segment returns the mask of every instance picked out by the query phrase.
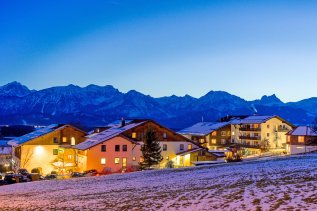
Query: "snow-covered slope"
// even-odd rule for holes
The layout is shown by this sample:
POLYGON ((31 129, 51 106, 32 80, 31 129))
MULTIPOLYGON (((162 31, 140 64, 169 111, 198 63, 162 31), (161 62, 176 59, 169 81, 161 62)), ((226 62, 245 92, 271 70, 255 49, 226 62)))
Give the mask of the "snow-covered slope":
POLYGON ((42 181, 30 183, 22 183, 0 187, 0 208, 6 210, 18 209, 25 210, 33 209, 46 210, 161 210, 291 210, 316 210, 317 172, 316 166, 317 154, 313 154, 268 160, 219 165, 215 166, 181 169, 157 170, 124 174, 117 174, 106 176, 53 181, 42 181))

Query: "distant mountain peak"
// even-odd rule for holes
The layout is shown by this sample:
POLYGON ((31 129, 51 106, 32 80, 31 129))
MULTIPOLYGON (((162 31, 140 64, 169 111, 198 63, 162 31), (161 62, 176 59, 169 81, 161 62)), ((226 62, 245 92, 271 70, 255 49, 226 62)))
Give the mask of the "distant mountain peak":
POLYGON ((26 86, 16 81, 14 81, 2 86, 0 86, 0 96, 17 97, 23 97, 33 92, 34 91, 29 90, 26 86))
POLYGON ((259 102, 262 104, 269 105, 274 105, 283 104, 283 102, 274 94, 269 96, 266 95, 262 96, 262 97, 259 102))

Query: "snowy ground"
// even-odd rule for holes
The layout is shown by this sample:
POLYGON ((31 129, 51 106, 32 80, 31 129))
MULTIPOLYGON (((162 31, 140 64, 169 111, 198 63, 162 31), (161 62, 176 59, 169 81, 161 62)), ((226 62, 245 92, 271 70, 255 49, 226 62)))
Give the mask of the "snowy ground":
POLYGON ((55 181, 44 181, 29 183, 24 183, 0 187, 0 208, 5 209, 55 209, 62 210, 66 209, 73 210, 97 209, 120 210, 298 210, 317 210, 317 154, 283 158, 271 160, 219 165, 215 166, 183 169, 176 169, 140 172, 118 175, 114 175, 99 177, 83 178, 55 181))

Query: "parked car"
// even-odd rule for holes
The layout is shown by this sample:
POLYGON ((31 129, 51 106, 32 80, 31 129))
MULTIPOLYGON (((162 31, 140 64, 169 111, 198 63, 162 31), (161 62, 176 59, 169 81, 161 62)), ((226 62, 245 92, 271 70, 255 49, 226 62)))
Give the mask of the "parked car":
POLYGON ((4 180, 7 184, 13 184, 17 182, 24 182, 24 178, 23 175, 19 174, 11 173, 10 171, 10 173, 5 175, 4 180))
POLYGON ((7 184, 6 180, 2 180, 1 178, 0 182, 0 186, 4 185, 8 185, 7 184))
POLYGON ((84 171, 84 175, 87 176, 96 176, 98 173, 96 169, 92 169, 90 170, 84 171))
POLYGON ((78 172, 73 172, 71 175, 72 178, 82 177, 86 176, 82 173, 78 172))
POLYGON ((53 180, 57 179, 57 175, 55 174, 49 174, 45 176, 44 179, 45 180, 53 180))

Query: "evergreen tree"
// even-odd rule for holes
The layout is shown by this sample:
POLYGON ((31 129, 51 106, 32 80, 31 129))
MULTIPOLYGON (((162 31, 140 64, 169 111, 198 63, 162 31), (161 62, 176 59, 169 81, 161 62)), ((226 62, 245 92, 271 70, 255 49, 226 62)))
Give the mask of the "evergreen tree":
POLYGON ((140 163, 142 169, 146 168, 150 168, 152 165, 156 165, 160 163, 163 159, 161 152, 162 151, 157 138, 155 131, 154 131, 150 129, 146 131, 145 140, 144 138, 144 143, 141 147, 141 149, 144 161, 140 163))

